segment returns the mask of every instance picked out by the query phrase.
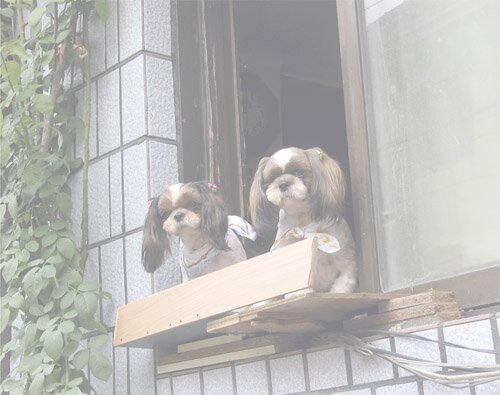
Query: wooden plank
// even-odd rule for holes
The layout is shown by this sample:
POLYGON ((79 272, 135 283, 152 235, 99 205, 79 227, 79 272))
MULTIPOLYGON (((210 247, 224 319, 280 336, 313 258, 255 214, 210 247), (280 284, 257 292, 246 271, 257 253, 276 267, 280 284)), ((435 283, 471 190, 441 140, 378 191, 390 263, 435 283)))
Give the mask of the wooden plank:
POLYGON ((425 305, 417 306, 409 308, 372 315, 352 319, 344 322, 344 330, 350 330, 364 328, 374 327, 378 325, 385 325, 390 323, 402 321, 425 316, 428 316, 443 312, 455 313, 460 312, 457 303, 431 303, 425 305))
POLYGON ((268 319, 259 319, 257 320, 250 321, 250 325, 258 331, 261 331, 271 333, 306 333, 317 332, 326 330, 326 327, 318 321, 310 320, 298 320, 290 320, 268 319))
POLYGON ((273 301, 267 304, 257 307, 253 307, 243 312, 229 315, 216 320, 210 321, 207 325, 207 332, 212 333, 256 333, 256 327, 252 327, 249 323, 251 321, 265 318, 270 319, 277 319, 284 317, 306 319, 328 322, 333 322, 352 317, 357 314, 375 309, 379 303, 402 295, 356 293, 352 294, 310 293, 303 295, 299 295, 279 300, 273 301))
POLYGON ((306 239, 282 249, 271 252, 192 280, 186 283, 161 291, 146 298, 120 307, 117 312, 114 339, 114 346, 151 347, 158 346, 171 347, 181 343, 200 339, 207 334, 200 330, 200 322, 240 307, 309 287, 311 269, 316 259, 316 240, 306 239))
POLYGON ((201 349, 214 346, 219 345, 235 342, 243 340, 243 336, 239 335, 223 335, 210 338, 192 342, 178 345, 177 348, 177 352, 179 353, 201 349))
POLYGON ((294 350, 300 348, 302 343, 302 337, 294 335, 282 335, 278 336, 268 335, 242 340, 242 341, 209 347, 203 349, 160 356, 158 359, 158 366, 157 370, 158 374, 166 373, 216 364, 251 358, 294 350))
POLYGON ((431 303, 451 303, 455 301, 453 293, 449 292, 445 292, 433 290, 428 291, 423 293, 406 296, 400 298, 392 299, 388 301, 381 303, 378 307, 379 312, 387 312, 419 305, 431 303))

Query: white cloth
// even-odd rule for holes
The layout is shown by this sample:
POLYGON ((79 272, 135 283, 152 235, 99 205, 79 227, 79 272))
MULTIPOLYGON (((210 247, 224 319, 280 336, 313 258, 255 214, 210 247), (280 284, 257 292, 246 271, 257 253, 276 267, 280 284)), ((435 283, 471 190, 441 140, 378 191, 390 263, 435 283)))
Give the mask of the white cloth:
POLYGON ((249 239, 255 241, 256 237, 256 232, 252 225, 251 225, 246 221, 239 216, 229 215, 228 218, 228 227, 234 231, 238 235, 249 239))
POLYGON ((318 242, 318 249, 330 254, 339 251, 341 247, 338 240, 332 235, 324 231, 334 226, 339 219, 335 218, 327 222, 313 222, 303 227, 290 226, 284 217, 284 213, 280 209, 280 216, 279 227, 275 242, 271 248, 271 252, 279 247, 280 242, 289 238, 302 239, 316 237, 318 242))

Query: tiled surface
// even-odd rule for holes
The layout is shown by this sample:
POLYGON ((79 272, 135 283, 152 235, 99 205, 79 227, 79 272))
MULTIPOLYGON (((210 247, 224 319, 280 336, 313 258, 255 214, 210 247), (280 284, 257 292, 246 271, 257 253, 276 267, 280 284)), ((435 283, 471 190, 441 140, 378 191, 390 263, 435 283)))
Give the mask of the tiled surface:
POLYGON ((123 152, 124 184, 124 199, 125 221, 125 230, 131 230, 143 226, 148 207, 147 208, 148 194, 148 185, 147 162, 146 141, 140 144, 130 147, 123 152))
POLYGON ((90 60, 90 73, 92 77, 104 71, 106 66, 105 63, 105 54, 106 50, 104 36, 105 38, 105 24, 101 21, 96 12, 91 12, 89 23, 88 37, 89 41, 89 46, 93 50, 89 52, 90 60))
POLYGON ((268 394, 268 385, 265 361, 254 362, 235 366, 237 389, 238 395, 253 395, 268 394))
MULTIPOLYGON (((439 346, 437 343, 429 342, 426 341, 403 337, 395 337, 396 352, 405 355, 426 360, 437 362, 441 361, 439 346)), ((437 328, 436 329, 426 331, 416 332, 413 334, 433 340, 438 340, 437 328)), ((410 376, 412 374, 404 369, 398 368, 399 376, 410 376)), ((439 369, 433 369, 438 371, 439 369)))
POLYGON ((142 49, 142 31, 143 27, 142 18, 142 1, 132 0, 119 0, 119 35, 120 57, 121 61, 127 58, 142 49))
POLYGON ((110 15, 106 22, 106 67, 108 68, 114 65, 118 62, 118 0, 106 0, 110 10, 110 15))
MULTIPOLYGON (((489 320, 484 320, 465 324, 446 327, 443 329, 444 335, 444 339, 449 342, 455 343, 460 345, 482 349, 493 349, 493 339, 489 320)), ((495 358, 493 354, 489 354, 459 349, 447 345, 446 350, 447 359, 449 363, 459 362, 464 362, 480 364, 491 364, 495 363, 495 358)))
POLYGON ((307 359, 310 383, 311 390, 317 390, 334 387, 339 387, 347 384, 347 378, 344 349, 340 348, 336 348, 326 350, 308 353, 307 359))
POLYGON ((149 56, 146 56, 146 82, 147 86, 148 130, 149 135, 158 136, 173 139, 176 137, 174 93, 172 67, 172 63, 167 60, 149 56))
POLYGON ((89 179, 88 188, 89 195, 88 198, 88 213, 89 241, 90 244, 103 240, 110 237, 109 207, 109 177, 108 160, 105 158, 89 166, 88 181, 89 179))
POLYGON ((170 378, 164 378, 157 380, 156 384, 157 388, 157 395, 170 395, 172 394, 171 387, 171 382, 170 378))
POLYGON ((371 395, 371 390, 369 389, 362 389, 358 390, 346 391, 336 392, 335 394, 355 395, 371 395))
MULTIPOLYGON (((96 83, 90 83, 90 113, 89 136, 89 158, 92 159, 97 156, 97 100, 96 83)), ((76 116, 85 121, 86 117, 85 102, 85 92, 83 88, 75 92, 76 102, 76 116)), ((80 130, 77 134, 75 144, 75 149, 76 157, 83 157, 83 130, 80 130)))
POLYGON ((447 387, 443 385, 427 381, 423 383, 424 393, 426 395, 471 395, 470 389, 467 388, 463 389, 456 389, 447 387))
POLYGON ((233 395, 233 385, 231 369, 229 366, 224 368, 216 369, 204 371, 203 373, 204 395, 233 395))
POLYGON ((110 177, 109 181, 111 213, 111 236, 117 235, 123 232, 123 211, 122 170, 122 162, 121 153, 117 153, 109 157, 110 167, 110 177))
POLYGON ((122 67, 121 73, 121 87, 122 123, 123 143, 125 144, 145 134, 146 130, 144 92, 144 57, 140 56, 135 58, 122 67))
POLYGON ((115 70, 98 79, 98 138, 99 156, 107 152, 120 146, 120 113, 119 78, 119 70, 115 70))
POLYGON ((101 251, 101 262, 102 284, 103 290, 110 293, 112 296, 112 300, 104 299, 103 302, 103 321, 108 326, 113 326, 115 323, 116 312, 117 308, 125 303, 124 275, 123 256, 123 239, 119 239, 112 242, 105 244, 100 247, 101 251))
POLYGON ((475 388, 476 392, 476 395, 487 395, 500 394, 500 380, 486 384, 478 386, 475 388))
POLYGON ((126 254, 127 293, 127 299, 128 303, 141 299, 151 294, 151 275, 145 272, 141 263, 142 232, 135 233, 125 238, 126 254))
MULTIPOLYGON (((374 382, 393 378, 393 370, 391 364, 375 356, 370 356, 372 357, 362 355, 354 351, 350 351, 353 377, 353 383, 356 384, 374 382)), ((388 339, 384 339, 378 341, 372 342, 373 345, 379 348, 390 350, 390 344, 388 339)))
POLYGON ((173 391, 175 395, 194 395, 201 394, 201 390, 200 379, 199 373, 186 374, 188 375, 177 376, 172 378, 173 386, 173 391))
POLYGON ((170 6, 170 1, 158 0, 148 0, 144 2, 144 33, 145 49, 147 50, 166 55, 170 55, 171 41, 170 6))
POLYGON ((122 347, 114 348, 114 366, 115 388, 115 394, 126 394, 128 385, 127 384, 128 371, 127 354, 127 349, 122 347))
POLYGON ((273 359, 270 362, 271 375, 273 392, 275 394, 284 394, 305 391, 305 387, 304 368, 302 360, 302 355, 289 356, 289 357, 273 359))
POLYGON ((72 206, 72 211, 71 215, 72 227, 74 235, 74 239, 79 247, 81 243, 81 225, 82 217, 83 201, 82 178, 83 174, 81 170, 72 175, 69 181, 69 186, 71 190, 72 206))
POLYGON ((178 182, 178 173, 177 150, 176 146, 155 141, 149 141, 150 171, 151 196, 159 196, 166 188, 166 186, 174 184, 178 182))
POLYGON ((130 358, 130 391, 131 395, 155 394, 154 363, 154 359, 153 350, 147 349, 129 348, 130 358))
POLYGON ((402 395, 400 394, 409 395, 419 395, 418 386, 416 382, 400 384, 380 387, 376 389, 376 394, 379 395, 402 395))

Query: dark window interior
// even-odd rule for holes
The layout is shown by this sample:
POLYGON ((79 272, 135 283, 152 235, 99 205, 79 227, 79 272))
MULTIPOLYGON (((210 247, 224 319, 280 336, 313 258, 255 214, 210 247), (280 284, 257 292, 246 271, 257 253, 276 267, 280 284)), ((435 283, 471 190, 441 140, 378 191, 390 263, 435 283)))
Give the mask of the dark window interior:
MULTIPOLYGON (((241 129, 245 140, 243 183, 248 192, 260 158, 270 155, 281 147, 296 146, 302 148, 321 147, 341 164, 348 179, 349 168, 342 84, 336 5, 334 1, 235 1, 234 6, 234 26, 236 42, 236 55, 239 80, 241 129)), ((351 222, 350 196, 347 196, 347 219, 351 222)))

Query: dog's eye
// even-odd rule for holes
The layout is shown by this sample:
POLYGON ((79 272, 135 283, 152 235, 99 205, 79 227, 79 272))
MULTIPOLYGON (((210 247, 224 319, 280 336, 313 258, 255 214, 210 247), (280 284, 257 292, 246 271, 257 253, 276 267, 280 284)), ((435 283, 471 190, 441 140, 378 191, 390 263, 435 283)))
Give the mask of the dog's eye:
POLYGON ((186 205, 185 208, 189 210, 195 210, 199 208, 199 204, 197 202, 193 201, 189 201, 186 205))
POLYGON ((294 175, 300 178, 304 177, 306 173, 305 172, 304 170, 296 169, 298 170, 291 171, 290 174, 294 175))
POLYGON ((161 212, 160 215, 161 221, 164 222, 166 221, 170 214, 170 212, 161 212))

